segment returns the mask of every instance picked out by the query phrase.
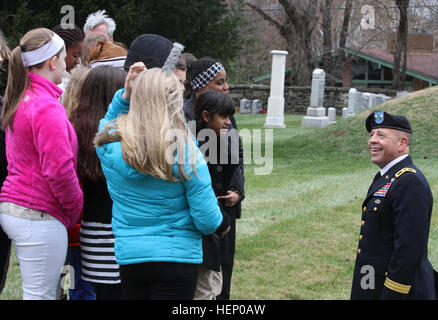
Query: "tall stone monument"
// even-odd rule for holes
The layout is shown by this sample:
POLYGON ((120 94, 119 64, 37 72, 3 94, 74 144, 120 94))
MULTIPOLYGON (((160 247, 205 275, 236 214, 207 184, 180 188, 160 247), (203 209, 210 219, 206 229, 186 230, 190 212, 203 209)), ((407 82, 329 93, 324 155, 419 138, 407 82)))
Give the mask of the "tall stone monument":
POLYGON ((326 115, 326 110, 324 107, 324 101, 325 79, 325 74, 324 70, 320 69, 315 69, 313 72, 312 77, 311 98, 310 107, 307 109, 306 116, 302 118, 302 126, 307 127, 324 127, 330 124, 330 120, 326 115))
POLYGON ((272 64, 272 71, 270 91, 270 96, 268 100, 267 113, 267 117, 263 128, 285 128, 284 119, 284 81, 285 77, 286 55, 288 55, 287 51, 272 50, 271 53, 273 55, 272 64))

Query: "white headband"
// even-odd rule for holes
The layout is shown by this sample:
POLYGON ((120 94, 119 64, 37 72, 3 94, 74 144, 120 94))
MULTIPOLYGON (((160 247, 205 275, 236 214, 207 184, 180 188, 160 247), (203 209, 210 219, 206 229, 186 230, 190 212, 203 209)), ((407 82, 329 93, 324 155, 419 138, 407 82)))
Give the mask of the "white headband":
POLYGON ((36 65, 52 57, 61 50, 64 46, 64 41, 61 37, 54 33, 51 41, 39 48, 31 51, 21 53, 22 60, 25 67, 28 67, 36 65))

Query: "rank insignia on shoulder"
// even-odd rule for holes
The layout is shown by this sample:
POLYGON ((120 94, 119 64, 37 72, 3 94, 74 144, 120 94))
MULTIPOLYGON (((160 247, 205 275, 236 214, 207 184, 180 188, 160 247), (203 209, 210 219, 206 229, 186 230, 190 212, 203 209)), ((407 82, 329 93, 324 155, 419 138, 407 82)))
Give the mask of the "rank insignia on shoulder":
POLYGON ((402 169, 395 174, 395 177, 398 178, 405 173, 408 172, 416 173, 416 170, 411 168, 404 168, 402 169))
POLYGON ((387 194, 392 183, 390 182, 384 185, 384 186, 374 193, 374 196, 381 197, 386 197, 387 194))

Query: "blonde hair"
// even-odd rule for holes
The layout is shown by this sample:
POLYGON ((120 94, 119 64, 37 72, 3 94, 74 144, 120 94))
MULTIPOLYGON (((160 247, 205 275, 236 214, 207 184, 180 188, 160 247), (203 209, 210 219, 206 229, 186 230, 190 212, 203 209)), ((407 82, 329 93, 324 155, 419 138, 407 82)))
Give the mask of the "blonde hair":
POLYGON ((120 139, 123 158, 129 165, 144 174, 149 174, 157 178, 170 181, 179 181, 173 174, 172 169, 175 160, 175 152, 170 152, 176 142, 176 150, 178 169, 180 179, 189 179, 190 174, 183 168, 189 156, 192 166, 192 170, 196 175, 196 146, 182 114, 183 94, 179 81, 175 75, 159 68, 152 68, 139 74, 133 86, 128 114, 122 115, 115 122, 110 123, 99 139, 99 134, 96 140, 98 146, 102 144, 120 139))
MULTIPOLYGON (((23 97, 25 90, 29 87, 30 81, 27 73, 29 69, 24 66, 21 55, 22 52, 26 52, 38 49, 52 40, 54 32, 45 28, 38 28, 28 32, 21 38, 18 46, 11 52, 9 60, 7 85, 5 91, 4 102, 2 110, 2 128, 5 129, 8 127, 12 130, 14 116, 23 97)), ((39 69, 44 65, 45 61, 30 67, 39 69)), ((58 56, 63 49, 62 49, 55 55, 58 56)))
POLYGON ((90 69, 91 68, 82 66, 83 67, 76 67, 72 72, 67 86, 63 94, 61 102, 66 110, 70 120, 76 109, 78 105, 79 101, 79 93, 82 85, 90 69))
POLYGON ((7 44, 7 42, 5 38, 3 33, 0 30, 0 54, 1 58, 5 60, 10 58, 9 57, 11 52, 7 44))

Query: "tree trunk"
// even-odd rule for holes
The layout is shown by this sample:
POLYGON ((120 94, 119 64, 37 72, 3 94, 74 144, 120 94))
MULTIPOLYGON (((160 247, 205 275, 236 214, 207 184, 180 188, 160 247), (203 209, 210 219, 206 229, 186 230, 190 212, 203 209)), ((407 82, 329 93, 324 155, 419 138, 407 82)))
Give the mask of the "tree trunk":
POLYGON ((400 72, 401 52, 402 51, 400 33, 397 33, 396 44, 394 55, 393 74, 393 78, 392 89, 397 90, 400 88, 400 72))
POLYGON ((323 27, 323 43, 322 64, 327 76, 326 79, 326 84, 329 86, 334 86, 335 82, 335 77, 333 77, 333 68, 332 49, 333 51, 332 44, 332 36, 331 32, 332 26, 332 18, 331 14, 332 6, 332 0, 325 0, 324 6, 321 7, 321 11, 323 22, 322 29, 323 27))
POLYGON ((404 23, 403 22, 402 37, 402 43, 403 57, 402 72, 401 76, 402 82, 402 90, 405 90, 406 76, 407 59, 408 41, 408 12, 409 0, 406 1, 406 6, 404 7, 401 15, 403 16, 402 20, 404 23))
POLYGON ((408 25, 407 13, 410 0, 394 0, 399 10, 400 16, 397 34, 395 50, 394 54, 393 75, 393 80, 392 89, 396 90, 400 90, 400 68, 401 64, 402 52, 404 52, 404 56, 402 76, 403 80, 403 88, 406 76, 407 52, 408 25))
POLYGON ((348 34, 348 30, 350 22, 351 12, 353 3, 352 0, 345 0, 345 7, 342 28, 339 41, 339 44, 336 56, 336 60, 334 68, 335 72, 335 77, 338 79, 343 79, 344 68, 345 54, 345 48, 347 40, 348 34))
MULTIPOLYGON (((311 83, 312 74, 315 67, 315 59, 312 47, 313 42, 312 39, 314 30, 320 20, 318 13, 318 0, 309 0, 303 1, 279 0, 280 5, 283 7, 286 17, 284 22, 280 22, 272 17, 261 9, 247 1, 246 4, 250 7, 266 20, 273 24, 278 30, 287 43, 287 49, 289 53, 288 58, 289 63, 292 69, 291 76, 291 80, 293 84, 304 86, 309 86, 311 83)), ((324 65, 333 70, 329 61, 330 55, 332 51, 331 28, 331 21, 330 10, 332 6, 333 0, 325 0, 325 9, 329 15, 325 15, 325 29, 324 52, 326 55, 324 65)), ((344 26, 343 31, 344 35, 341 35, 342 48, 346 48, 345 47, 352 4, 352 0, 346 0, 347 7, 344 17, 344 26)), ((338 60, 336 66, 343 66, 343 58, 341 58, 339 63, 338 60)), ((345 51, 342 50, 342 57, 345 51)), ((342 71, 338 71, 342 76, 342 71)))
MULTIPOLYGON (((312 48, 312 34, 319 20, 319 18, 317 14, 318 0, 313 0, 305 1, 304 5, 298 9, 298 6, 287 0, 279 0, 279 2, 283 7, 287 16, 288 24, 292 26, 291 30, 295 31, 296 37, 286 37, 288 48, 296 48, 300 53, 299 55, 301 59, 301 69, 296 77, 296 85, 309 86, 311 81, 312 73, 315 66, 312 48), (292 40, 294 43, 288 42, 292 40), (296 41, 298 41, 298 46, 296 41)), ((297 63, 290 51, 289 60, 291 64, 297 63)))

